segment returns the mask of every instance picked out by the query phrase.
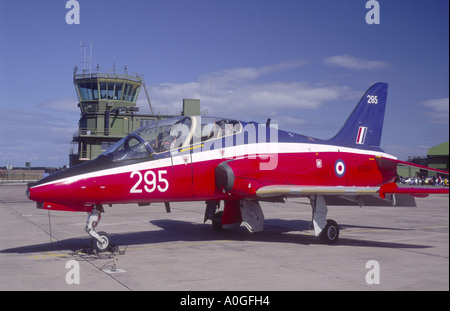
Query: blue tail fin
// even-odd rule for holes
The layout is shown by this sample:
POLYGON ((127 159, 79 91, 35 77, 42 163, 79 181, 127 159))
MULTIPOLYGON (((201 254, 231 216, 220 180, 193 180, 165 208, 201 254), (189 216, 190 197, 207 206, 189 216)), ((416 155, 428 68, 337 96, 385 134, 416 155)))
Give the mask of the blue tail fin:
POLYGON ((331 138, 328 142, 335 145, 339 145, 356 148, 367 149, 379 149, 383 125, 386 104, 388 84, 386 83, 376 83, 369 88, 360 100, 358 104, 350 116, 335 137, 331 138))

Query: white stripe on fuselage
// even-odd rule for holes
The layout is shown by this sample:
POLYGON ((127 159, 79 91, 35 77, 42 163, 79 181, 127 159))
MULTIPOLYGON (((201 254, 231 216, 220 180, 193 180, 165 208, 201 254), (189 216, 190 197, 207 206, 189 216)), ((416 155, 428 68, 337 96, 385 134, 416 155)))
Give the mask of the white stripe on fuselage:
POLYGON ((241 145, 206 151, 201 151, 200 148, 192 150, 192 161, 189 153, 178 154, 178 152, 172 152, 172 158, 158 159, 127 165, 112 168, 78 175, 57 180, 36 186, 37 187, 58 183, 69 184, 79 180, 94 177, 98 177, 116 174, 128 173, 134 171, 150 170, 180 165, 188 165, 190 162, 195 163, 220 159, 227 160, 246 157, 255 158, 261 155, 265 159, 269 156, 280 154, 287 154, 331 152, 335 152, 350 153, 395 159, 397 158, 384 152, 380 152, 332 145, 300 143, 257 143, 253 144, 241 145))

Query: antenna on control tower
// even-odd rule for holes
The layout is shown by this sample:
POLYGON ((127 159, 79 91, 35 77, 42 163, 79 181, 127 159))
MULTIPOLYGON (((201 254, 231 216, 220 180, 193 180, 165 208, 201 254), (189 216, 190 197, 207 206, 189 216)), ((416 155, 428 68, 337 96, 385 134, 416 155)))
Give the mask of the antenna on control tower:
POLYGON ((84 45, 82 41, 80 41, 80 52, 83 52, 83 73, 87 73, 86 72, 89 66, 89 72, 90 76, 92 74, 92 70, 91 66, 92 62, 92 52, 93 40, 90 40, 89 60, 88 62, 87 58, 87 54, 86 45, 85 43, 84 45))

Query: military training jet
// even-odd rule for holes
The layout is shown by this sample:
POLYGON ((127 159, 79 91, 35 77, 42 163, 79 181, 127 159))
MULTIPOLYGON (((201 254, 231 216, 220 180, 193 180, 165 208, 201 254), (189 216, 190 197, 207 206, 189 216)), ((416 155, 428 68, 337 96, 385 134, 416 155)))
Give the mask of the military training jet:
POLYGON ((399 187, 396 183, 398 165, 406 165, 434 171, 448 176, 448 172, 401 161, 383 151, 380 146, 386 103, 388 84, 376 83, 368 89, 339 132, 331 139, 323 140, 278 129, 277 125, 262 124, 208 116, 181 116, 152 123, 130 134, 93 160, 58 172, 28 185, 27 194, 29 199, 37 202, 37 208, 55 211, 88 212, 88 217, 85 229, 91 237, 93 248, 100 252, 108 250, 111 244, 109 234, 95 231, 105 207, 117 204, 134 203, 145 205, 155 202, 164 202, 166 209, 170 212, 170 202, 191 201, 205 201, 206 205, 204 221, 211 220, 215 230, 222 230, 243 224, 251 232, 263 231, 264 215, 260 205, 260 201, 281 202, 293 197, 305 197, 310 199, 312 210, 311 228, 324 244, 335 244, 339 237, 339 225, 334 221, 326 218, 328 205, 414 205, 414 197, 424 197, 436 193, 449 193, 448 188, 399 187), (223 201, 223 210, 219 205, 223 201))

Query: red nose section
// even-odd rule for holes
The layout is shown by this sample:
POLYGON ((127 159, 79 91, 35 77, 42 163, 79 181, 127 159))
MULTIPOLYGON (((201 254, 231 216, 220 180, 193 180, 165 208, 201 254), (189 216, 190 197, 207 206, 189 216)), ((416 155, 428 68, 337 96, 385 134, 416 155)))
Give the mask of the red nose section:
POLYGON ((101 187, 96 178, 86 178, 86 174, 95 172, 104 169, 109 168, 110 163, 102 159, 95 159, 95 160, 67 169, 58 172, 40 180, 37 182, 28 184, 28 188, 26 192, 29 199, 38 202, 37 208, 66 211, 89 211, 93 205, 98 203, 96 198, 105 199, 100 195, 104 193, 105 187, 101 187))
POLYGON ((92 204, 88 204, 77 202, 80 197, 75 195, 69 195, 67 189, 57 189, 62 187, 61 186, 53 185, 44 185, 40 186, 27 188, 26 193, 27 197, 31 200, 36 201, 36 208, 40 209, 60 211, 85 212, 90 212, 94 206, 92 204), (66 203, 54 203, 56 202, 68 202, 66 203))

